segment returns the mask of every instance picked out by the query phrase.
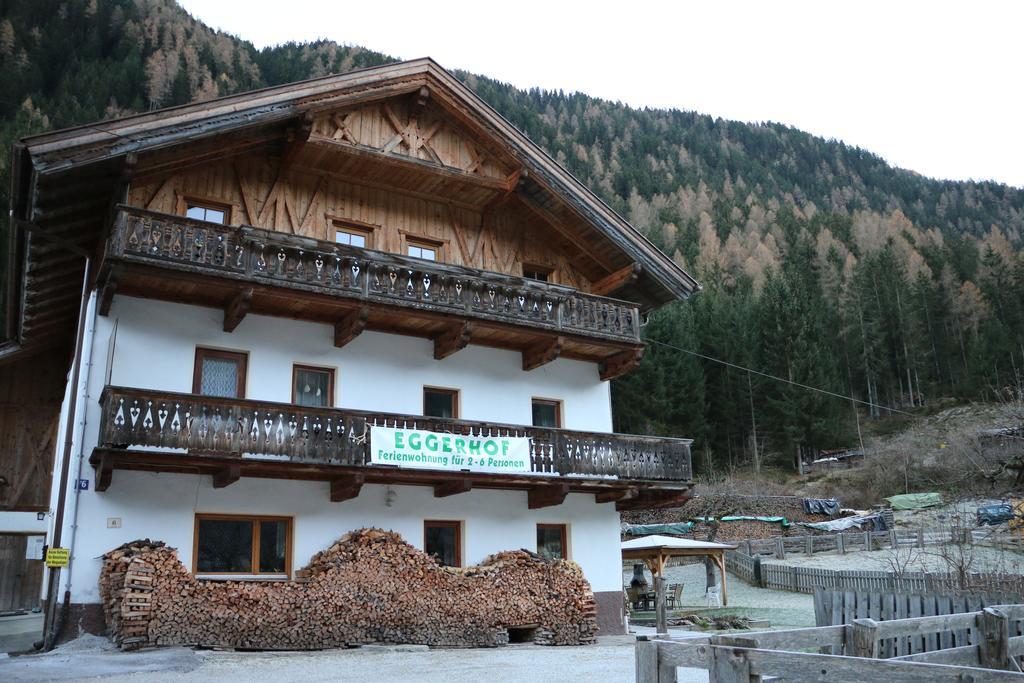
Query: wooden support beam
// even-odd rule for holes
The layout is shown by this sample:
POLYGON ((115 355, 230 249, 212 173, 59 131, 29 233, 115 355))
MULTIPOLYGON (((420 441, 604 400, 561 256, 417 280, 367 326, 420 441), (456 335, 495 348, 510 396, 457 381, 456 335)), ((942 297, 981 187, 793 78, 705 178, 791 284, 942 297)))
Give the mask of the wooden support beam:
POLYGON ((281 163, 280 169, 283 170, 288 168, 296 159, 303 146, 308 140, 313 128, 313 116, 310 112, 306 112, 296 124, 288 128, 285 134, 284 148, 282 152, 281 163))
POLYGON ((615 502, 631 498, 637 495, 637 489, 616 489, 595 494, 595 503, 601 504, 611 502, 615 502))
POLYGON ((226 306, 224 311, 223 330, 229 333, 234 331, 250 310, 253 294, 253 287, 248 287, 238 292, 226 306))
POLYGON ((438 498, 450 496, 468 492, 472 489, 472 480, 468 478, 460 478, 434 485, 434 496, 438 498))
POLYGON ((550 340, 536 345, 522 352, 522 370, 529 371, 553 361, 558 358, 561 353, 564 342, 564 337, 558 336, 550 340))
POLYGON ((95 491, 100 492, 106 491, 110 486, 112 482, 113 467, 109 457, 105 454, 101 456, 98 464, 94 466, 95 476, 95 483, 94 485, 95 491))
POLYGON ((614 354, 601 361, 599 365, 599 376, 602 381, 610 380, 624 375, 635 369, 640 362, 644 352, 642 348, 640 349, 631 349, 614 354))
POLYGON ((468 322, 465 322, 454 325, 434 338, 434 359, 441 360, 450 356, 468 345, 473 331, 473 324, 468 322))
POLYGON ((331 502, 341 502, 356 498, 359 494, 365 479, 364 474, 349 474, 333 480, 330 483, 330 498, 331 502))
POLYGON ((224 488, 237 481, 241 478, 240 469, 240 464, 234 463, 228 465, 213 475, 213 488, 224 488))
POLYGON ((607 259, 598 253, 594 247, 587 240, 564 225, 562 221, 547 209, 542 207, 522 192, 515 192, 517 197, 523 205, 551 227, 582 254, 608 273, 616 270, 607 259))
POLYGON ((635 263, 614 272, 603 278, 591 284, 590 291, 591 294, 602 296, 608 296, 622 288, 636 281, 641 273, 642 269, 640 263, 635 263))
POLYGON ((570 488, 568 484, 560 484, 551 486, 540 486, 528 489, 528 509, 536 509, 559 505, 563 502, 569 492, 570 488))
POLYGON ((334 346, 340 348, 345 346, 359 335, 365 328, 369 313, 368 306, 362 306, 357 309, 347 314, 340 320, 334 324, 334 346))
POLYGON ((616 502, 616 510, 620 512, 635 509, 652 509, 668 507, 679 507, 692 497, 689 489, 656 489, 654 490, 639 490, 635 496, 626 497, 616 502))

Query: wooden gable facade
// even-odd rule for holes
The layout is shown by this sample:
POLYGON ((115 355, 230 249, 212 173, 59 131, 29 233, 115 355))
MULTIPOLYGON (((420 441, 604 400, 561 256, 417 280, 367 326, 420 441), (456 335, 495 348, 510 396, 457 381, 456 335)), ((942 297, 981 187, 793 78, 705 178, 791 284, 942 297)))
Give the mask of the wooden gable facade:
MULTIPOLYGON (((27 139, 15 149, 12 252, 20 261, 14 272, 22 295, 11 309, 13 340, 0 350, 0 364, 48 344, 72 342, 83 281, 98 293, 97 312, 106 316, 115 296, 144 297, 222 309, 224 333, 232 333, 248 313, 331 324, 334 347, 344 347, 365 329, 431 339, 439 361, 473 343, 521 352, 524 373, 563 357, 594 363, 595 381, 612 379, 633 370, 644 352, 639 330, 645 312, 698 290, 697 283, 541 150, 432 60, 419 60, 262 90, 27 139), (362 235, 358 248, 335 241, 339 231, 362 235), (190 206, 216 211, 221 220, 189 216, 190 206)), ((133 445, 166 445, 166 434, 148 434, 145 425, 126 431, 121 406, 190 406, 195 412, 249 415, 268 406, 245 399, 207 403, 203 396, 108 386, 101 401, 104 418, 99 444, 90 459, 97 472, 97 491, 108 487, 115 469, 209 472, 228 484, 241 476, 297 477, 351 484, 354 497, 362 484, 411 477, 409 483, 447 485, 449 475, 393 473, 367 467, 365 442, 309 444, 297 437, 278 449, 294 461, 279 465, 244 460, 225 467, 224 457, 257 448, 252 444, 213 455, 169 455, 129 449, 133 445)), ((622 505, 666 504, 686 495, 691 475, 689 441, 447 420, 438 423, 437 431, 468 434, 483 428, 532 436, 534 474, 577 474, 553 489, 527 477, 478 476, 472 486, 530 489, 531 507, 559 503, 570 490, 591 492, 622 505)), ((342 425, 353 435, 396 416, 332 409, 305 411, 312 422, 342 425)), ((183 449, 203 451, 194 434, 178 433, 183 449)), ((293 405, 273 404, 278 415, 297 413, 293 405)))

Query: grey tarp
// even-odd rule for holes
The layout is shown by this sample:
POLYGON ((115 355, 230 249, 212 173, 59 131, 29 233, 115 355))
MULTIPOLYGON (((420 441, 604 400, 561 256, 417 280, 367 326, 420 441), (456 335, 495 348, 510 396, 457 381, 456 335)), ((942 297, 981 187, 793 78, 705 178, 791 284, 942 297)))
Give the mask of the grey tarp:
POLYGON ((840 512, 839 500, 832 499, 804 498, 803 502, 804 510, 809 514, 826 514, 832 517, 840 512))

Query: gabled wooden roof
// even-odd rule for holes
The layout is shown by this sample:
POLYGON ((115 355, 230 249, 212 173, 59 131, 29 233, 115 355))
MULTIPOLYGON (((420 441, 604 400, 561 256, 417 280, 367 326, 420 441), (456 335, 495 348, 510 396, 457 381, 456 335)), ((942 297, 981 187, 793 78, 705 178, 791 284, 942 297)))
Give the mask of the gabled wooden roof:
MULTIPOLYGON (((425 91, 452 117, 517 169, 506 187, 555 223, 577 223, 585 241, 580 246, 605 265, 607 283, 618 297, 634 300, 649 309, 698 291, 698 283, 558 163, 450 73, 428 58, 308 80, 30 137, 15 146, 11 205, 14 219, 76 248, 92 251, 105 230, 111 199, 130 176, 137 162, 150 168, 215 160, 233 150, 251 151, 270 144, 286 151, 291 140, 309 135, 310 122, 319 113, 425 91)), ((14 302, 21 316, 21 343, 29 342, 34 307, 66 308, 71 316, 78 292, 66 284, 60 292, 28 283, 33 273, 45 273, 54 281, 81 278, 81 259, 69 258, 58 241, 42 239, 13 242, 13 252, 28 266, 18 269, 20 300, 14 302)), ((48 330, 57 327, 52 316, 47 319, 48 330)), ((452 172, 439 166, 437 172, 452 172)))

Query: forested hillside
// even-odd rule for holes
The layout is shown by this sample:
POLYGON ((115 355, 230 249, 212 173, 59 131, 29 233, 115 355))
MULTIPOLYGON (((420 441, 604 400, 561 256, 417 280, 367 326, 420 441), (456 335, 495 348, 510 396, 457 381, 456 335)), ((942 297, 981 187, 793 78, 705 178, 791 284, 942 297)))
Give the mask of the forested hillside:
MULTIPOLYGON (((894 168, 869 152, 776 124, 749 125, 690 112, 634 109, 581 95, 518 89, 472 74, 458 74, 469 86, 557 158, 704 283, 706 289, 693 300, 654 314, 645 330, 647 338, 884 406, 907 409, 943 398, 999 400, 1020 392, 1024 370, 1024 191, 993 183, 939 181, 894 168)), ((0 92, 1 200, 7 204, 10 141, 25 134, 382 63, 391 58, 371 51, 324 42, 257 50, 247 42, 209 29, 168 0, 0 1, 0 69, 5 87, 0 92)), ((639 371, 613 385, 618 430, 693 436, 701 469, 732 467, 749 459, 754 418, 761 447, 789 459, 798 450, 852 445, 856 441, 853 404, 652 344, 639 371)))

